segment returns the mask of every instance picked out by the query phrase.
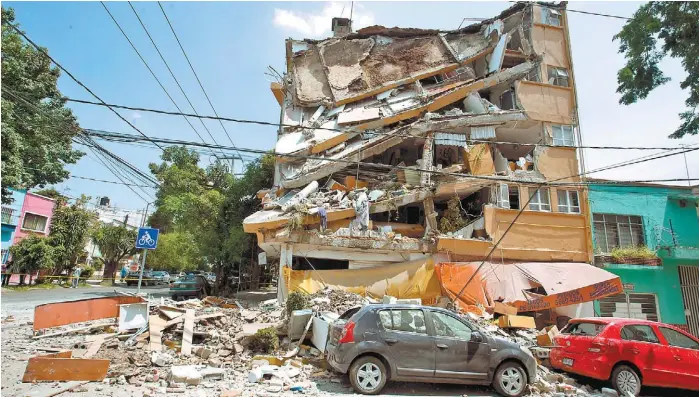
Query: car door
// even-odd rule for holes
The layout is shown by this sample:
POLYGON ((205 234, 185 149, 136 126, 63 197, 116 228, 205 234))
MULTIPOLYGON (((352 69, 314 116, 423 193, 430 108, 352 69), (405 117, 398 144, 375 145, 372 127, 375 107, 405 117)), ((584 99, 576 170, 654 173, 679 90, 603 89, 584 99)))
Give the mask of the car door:
POLYGON ((433 377, 435 365, 434 345, 433 338, 428 334, 425 319, 425 314, 423 310, 415 308, 408 309, 386 309, 378 311, 380 326, 380 336, 385 344, 395 366, 397 376, 408 377, 433 377))
POLYGON ((656 355, 655 350, 664 348, 652 327, 646 324, 625 324, 620 331, 621 336, 620 345, 620 360, 625 361, 629 361, 642 371, 641 375, 644 380, 644 384, 656 384, 659 380, 659 374, 657 369, 654 364, 656 360, 656 355))
POLYGON ((663 347, 663 352, 658 358, 656 365, 658 369, 665 377, 665 386, 675 387, 695 390, 699 390, 699 342, 688 336, 676 330, 659 325, 658 329, 666 344, 663 347))
POLYGON ((491 349, 484 337, 478 333, 476 329, 455 316, 439 311, 428 311, 434 333, 435 353, 435 378, 452 378, 482 380, 487 378, 490 362, 491 349))

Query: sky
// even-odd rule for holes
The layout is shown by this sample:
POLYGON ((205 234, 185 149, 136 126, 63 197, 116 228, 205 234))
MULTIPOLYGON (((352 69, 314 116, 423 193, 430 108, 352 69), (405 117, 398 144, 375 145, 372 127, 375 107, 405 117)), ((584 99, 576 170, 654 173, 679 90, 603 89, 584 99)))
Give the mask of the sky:
MULTIPOLYGON (((349 16, 351 2, 162 2, 163 6, 218 114, 225 117, 278 122, 280 109, 269 88, 271 77, 265 75, 268 65, 281 72, 285 67, 285 38, 328 38, 332 16, 349 16)), ((623 26, 624 20, 569 12, 569 25, 583 141, 584 145, 674 147, 683 144, 699 144, 697 135, 678 140, 666 138, 681 124, 677 113, 684 111, 687 94, 679 85, 686 75, 678 60, 667 58, 660 66, 672 80, 654 91, 644 100, 631 106, 619 105, 616 90, 616 73, 625 62, 612 38, 623 26)), ((176 109, 99 2, 3 2, 4 7, 13 7, 21 27, 32 40, 49 49, 50 54, 76 77, 108 103, 172 111, 176 109)), ((443 29, 456 29, 464 18, 491 18, 510 6, 508 2, 357 2, 352 11, 355 29, 375 25, 443 29)), ((204 96, 156 2, 133 2, 135 8, 199 114, 214 115, 204 96)), ((174 100, 185 113, 192 110, 161 60, 127 2, 107 2, 107 6, 174 100)), ((135 190, 144 198, 139 197, 126 186, 73 178, 55 187, 69 196, 110 197, 112 205, 125 209, 142 210, 154 197, 153 189, 135 190)), ((273 148, 276 138, 276 127, 224 122, 231 141, 217 121, 206 119, 205 123, 218 144, 265 150, 273 148)), ((149 136, 200 141, 183 117, 119 109, 120 114, 149 136)), ((679 155, 589 175, 593 177, 625 180, 686 178, 684 156, 679 155)), ((137 134, 130 126, 107 109, 91 105, 69 103, 82 128, 137 134)), ((159 162, 160 150, 155 147, 102 143, 107 148, 148 174, 148 163, 159 162)), ((569 9, 630 17, 642 2, 576 2, 568 3, 569 9)), ((584 155, 587 170, 652 153, 647 151, 615 151, 586 149, 584 155)), ((79 147, 89 154, 67 169, 75 176, 117 181, 117 177, 102 165, 88 149, 79 147)), ((64 74, 59 78, 59 88, 66 97, 93 100, 89 93, 64 74)), ((686 155, 690 177, 699 178, 699 150, 686 155)), ((207 142, 213 142, 200 122, 192 118, 192 124, 207 142)), ((212 157, 202 153, 201 165, 206 166, 212 157)), ((240 172, 242 165, 237 161, 235 172, 240 172)))

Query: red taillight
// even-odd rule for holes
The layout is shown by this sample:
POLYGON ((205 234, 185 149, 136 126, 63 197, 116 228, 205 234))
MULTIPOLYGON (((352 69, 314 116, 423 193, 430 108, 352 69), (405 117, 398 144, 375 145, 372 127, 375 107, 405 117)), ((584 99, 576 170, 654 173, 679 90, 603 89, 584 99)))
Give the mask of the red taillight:
POLYGON ((345 325, 338 343, 342 344, 343 343, 353 343, 354 341, 354 333, 355 323, 351 321, 350 321, 345 324, 345 325))

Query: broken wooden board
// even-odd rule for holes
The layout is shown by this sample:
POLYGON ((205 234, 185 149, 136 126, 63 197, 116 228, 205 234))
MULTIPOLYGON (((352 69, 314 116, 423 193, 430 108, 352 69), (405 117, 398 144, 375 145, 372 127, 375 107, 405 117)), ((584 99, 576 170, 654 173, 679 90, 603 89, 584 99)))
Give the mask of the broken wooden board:
POLYGON ((115 334, 99 334, 101 335, 96 335, 86 353, 81 358, 90 358, 94 356, 99 350, 103 343, 108 339, 115 336, 115 334))
POLYGON ((34 336, 33 339, 41 339, 56 336, 64 335, 76 332, 84 331, 99 328, 103 328, 115 325, 114 323, 106 323, 102 324, 96 324, 88 326, 75 328, 58 332, 34 336))
POLYGON ((195 309, 187 309, 184 319, 184 330, 182 348, 182 354, 186 356, 191 355, 193 334, 194 332, 195 309))
POLYGON ((160 305, 158 308, 163 315, 164 315, 170 320, 177 318, 183 315, 186 311, 182 309, 169 306, 160 305))
POLYGON ((111 361, 107 360, 72 358, 71 350, 63 352, 30 358, 25 371, 22 381, 27 382, 50 381, 102 381, 106 376, 111 361))
POLYGON ((150 346, 151 352, 162 352, 162 333, 164 325, 167 322, 157 315, 151 315, 149 319, 150 346))
MULTIPOLYGON (((200 321, 224 316, 224 314, 222 313, 214 313, 212 314, 208 314, 200 316, 194 318, 195 323, 200 321)), ((172 326, 180 323, 184 321, 185 320, 185 316, 181 316, 179 317, 169 321, 164 324, 163 329, 166 329, 172 326)))
POLYGON ((81 300, 37 305, 35 309, 33 327, 35 331, 47 328, 89 321, 106 318, 115 318, 119 316, 119 305, 138 303, 144 302, 143 298, 136 296, 128 296, 123 295, 119 296, 85 299, 81 300))

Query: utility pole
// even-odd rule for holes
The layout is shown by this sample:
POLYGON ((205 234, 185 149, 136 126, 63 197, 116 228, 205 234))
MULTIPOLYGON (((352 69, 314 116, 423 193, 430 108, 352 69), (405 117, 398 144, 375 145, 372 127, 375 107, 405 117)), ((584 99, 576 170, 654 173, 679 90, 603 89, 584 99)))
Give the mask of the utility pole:
MULTIPOLYGON (((689 172, 688 168, 688 164, 687 160, 686 151, 684 151, 683 154, 686 172, 688 186, 690 187, 692 186, 689 172)), ((680 146, 684 148, 688 146, 683 144, 681 145, 680 146)))

